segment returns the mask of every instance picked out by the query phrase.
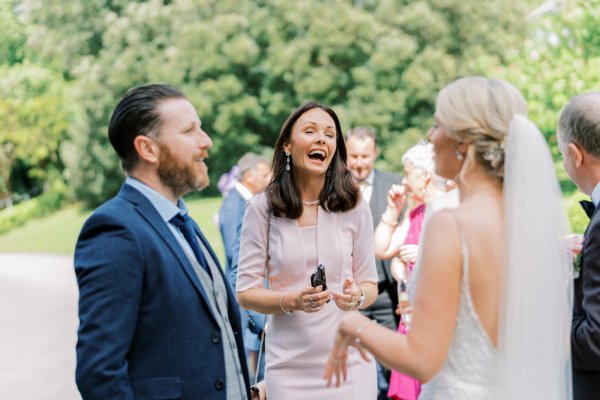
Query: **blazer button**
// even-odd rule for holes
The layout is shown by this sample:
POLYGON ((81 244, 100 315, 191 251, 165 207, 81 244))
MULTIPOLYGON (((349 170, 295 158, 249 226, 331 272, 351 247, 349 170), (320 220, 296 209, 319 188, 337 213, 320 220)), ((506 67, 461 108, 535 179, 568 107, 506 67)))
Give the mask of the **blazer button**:
POLYGON ((218 390, 222 390, 224 387, 224 381, 220 379, 217 379, 215 382, 215 388, 218 390))
POLYGON ((220 341, 220 335, 217 333, 213 333, 211 340, 213 344, 218 344, 220 341))

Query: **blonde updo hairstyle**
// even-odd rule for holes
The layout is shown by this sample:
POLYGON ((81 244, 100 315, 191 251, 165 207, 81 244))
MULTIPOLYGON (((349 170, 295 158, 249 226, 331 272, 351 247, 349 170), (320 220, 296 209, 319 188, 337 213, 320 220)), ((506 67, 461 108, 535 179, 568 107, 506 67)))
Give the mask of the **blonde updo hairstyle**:
POLYGON ((440 124, 448 130, 451 137, 459 142, 468 143, 468 149, 464 157, 464 161, 459 177, 463 179, 466 172, 470 171, 477 163, 483 166, 488 175, 497 179, 502 183, 504 175, 504 146, 510 123, 515 114, 527 116, 527 105, 525 99, 515 87, 506 81, 498 79, 490 79, 478 76, 458 79, 447 86, 439 93, 436 104, 436 117, 440 124))

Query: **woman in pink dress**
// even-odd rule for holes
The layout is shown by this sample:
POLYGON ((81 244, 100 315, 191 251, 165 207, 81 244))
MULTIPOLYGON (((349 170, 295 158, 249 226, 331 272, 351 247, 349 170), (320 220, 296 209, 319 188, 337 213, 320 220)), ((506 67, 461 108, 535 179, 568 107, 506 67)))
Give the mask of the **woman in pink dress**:
POLYGON ((266 392, 270 399, 301 399, 325 397, 329 399, 375 399, 377 394, 375 362, 363 360, 354 349, 350 350, 347 364, 348 373, 346 382, 334 391, 327 390, 323 376, 327 353, 333 344, 336 327, 346 312, 369 306, 377 296, 377 278, 373 247, 373 229, 370 211, 353 182, 346 165, 346 149, 339 121, 335 113, 328 107, 314 103, 308 103, 295 110, 283 125, 275 149, 273 164, 274 178, 264 191, 249 201, 242 228, 237 284, 237 296, 242 307, 270 315, 266 338, 266 392), (311 275, 320 263, 326 268, 326 287, 311 287, 311 275), (263 287, 268 244, 269 250, 269 288, 263 287), (267 238, 267 223, 270 227, 267 238))
MULTIPOLYGON (((388 206, 375 233, 375 251, 377 256, 381 258, 393 258, 391 271, 399 286, 406 290, 416 258, 421 230, 425 215, 425 201, 442 193, 435 185, 433 155, 431 144, 422 142, 408 149, 402 158, 405 177, 401 185, 393 185, 388 192, 388 206), (406 203, 410 209, 409 216, 400 224, 397 220, 406 203)), ((420 391, 420 382, 416 379, 393 370, 391 374, 388 395, 392 400, 416 400, 420 391)), ((402 334, 407 334, 409 314, 403 314, 397 331, 402 334)), ((399 298, 403 296, 400 292, 399 298)))

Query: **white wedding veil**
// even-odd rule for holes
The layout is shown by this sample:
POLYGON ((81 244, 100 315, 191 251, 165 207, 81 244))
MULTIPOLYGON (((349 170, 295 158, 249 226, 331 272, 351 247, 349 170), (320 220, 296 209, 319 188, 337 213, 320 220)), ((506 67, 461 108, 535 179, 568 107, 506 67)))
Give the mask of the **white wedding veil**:
POLYGON ((533 123, 523 116, 515 115, 510 125, 505 150, 505 167, 504 190, 507 243, 507 263, 502 286, 498 339, 497 376, 493 399, 527 399, 562 400, 572 398, 570 346, 570 329, 572 310, 572 263, 566 247, 565 237, 567 226, 559 187, 548 146, 540 132, 533 123))

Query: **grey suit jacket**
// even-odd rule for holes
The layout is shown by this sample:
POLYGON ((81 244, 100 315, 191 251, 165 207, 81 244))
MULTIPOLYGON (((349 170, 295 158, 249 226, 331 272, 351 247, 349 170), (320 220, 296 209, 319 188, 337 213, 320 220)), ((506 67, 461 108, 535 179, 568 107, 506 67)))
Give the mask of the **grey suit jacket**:
MULTIPOLYGON (((378 259, 376 262, 377 271, 379 279, 379 295, 373 305, 364 310, 364 314, 375 319, 380 323, 391 329, 396 330, 399 321, 399 317, 395 315, 394 311, 398 303, 396 284, 390 272, 390 260, 382 260, 378 259)), ((377 170, 374 170, 374 178, 372 194, 369 204, 374 224, 375 228, 387 206, 387 193, 392 184, 400 184, 402 180, 401 176, 377 170)))

